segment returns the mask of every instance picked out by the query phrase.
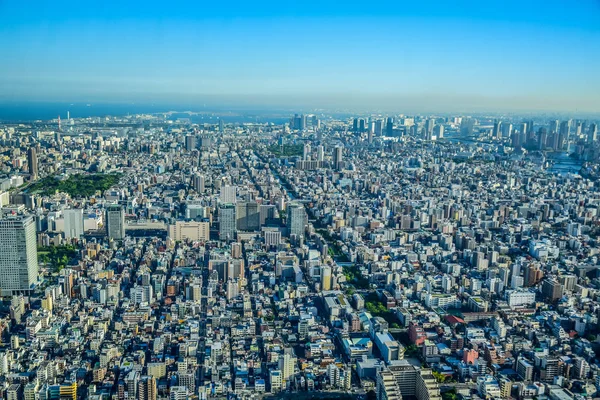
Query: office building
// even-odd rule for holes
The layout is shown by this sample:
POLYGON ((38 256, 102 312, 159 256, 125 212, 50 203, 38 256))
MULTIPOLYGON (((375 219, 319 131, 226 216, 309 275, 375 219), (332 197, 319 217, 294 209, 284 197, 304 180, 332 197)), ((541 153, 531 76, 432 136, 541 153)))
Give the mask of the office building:
POLYGON ((82 236, 84 231, 83 209, 69 209, 64 211, 64 228, 65 238, 68 239, 74 238, 78 239, 82 236))
POLYGON ((3 296, 21 293, 28 293, 33 289, 38 277, 38 267, 36 234, 35 221, 32 216, 10 216, 0 220, 0 291, 3 296))
POLYGON ((198 193, 204 193, 205 189, 205 179, 204 175, 196 174, 192 176, 192 186, 194 190, 198 193))
POLYGON ((221 203, 228 203, 235 204, 237 199, 236 195, 237 191, 237 187, 233 186, 225 185, 220 188, 220 194, 219 199, 221 203))
POLYGON ((196 147, 196 137, 193 135, 187 135, 185 138, 185 145, 186 151, 191 151, 195 149, 196 147))
POLYGON ((169 237, 174 240, 179 241, 191 240, 192 241, 208 241, 210 238, 210 223, 207 221, 177 221, 173 224, 169 225, 169 237))
POLYGON ((333 167, 334 169, 339 171, 339 170, 343 169, 343 147, 339 146, 334 147, 333 162, 333 167))
POLYGON ((260 214, 258 204, 255 202, 242 202, 236 204, 236 224, 237 230, 244 231, 258 231, 260 228, 260 214))
POLYGON ((403 360, 393 362, 385 369, 377 373, 377 384, 376 395, 378 400, 400 400, 404 397, 415 398, 418 400, 441 400, 441 396, 439 386, 430 369, 420 369, 403 360))
POLYGON ((304 235, 305 227, 307 223, 307 217, 306 212, 302 204, 296 203, 292 203, 288 205, 287 225, 288 231, 290 237, 295 236, 297 239, 304 235))
POLYGON ((106 214, 106 233, 109 238, 117 240, 123 240, 125 237, 125 216, 123 207, 116 205, 112 205, 107 207, 106 214))
POLYGON ((597 139, 597 125, 594 123, 592 123, 589 128, 588 135, 588 142, 592 143, 596 141, 597 139))
POLYGON ((235 239, 236 229, 236 208, 234 204, 230 203, 225 203, 220 206, 218 215, 219 217, 219 237, 221 240, 230 241, 235 239))
POLYGON ((386 126, 386 136, 391 137, 393 136, 394 126, 394 120, 392 117, 388 117, 387 119, 386 126))
POLYGON ((38 168, 38 162, 37 153, 35 149, 36 148, 30 147, 27 152, 28 170, 32 180, 33 180, 37 179, 39 171, 38 168))
POLYGON ((502 139, 502 122, 497 120, 494 123, 492 135, 495 138, 502 139))

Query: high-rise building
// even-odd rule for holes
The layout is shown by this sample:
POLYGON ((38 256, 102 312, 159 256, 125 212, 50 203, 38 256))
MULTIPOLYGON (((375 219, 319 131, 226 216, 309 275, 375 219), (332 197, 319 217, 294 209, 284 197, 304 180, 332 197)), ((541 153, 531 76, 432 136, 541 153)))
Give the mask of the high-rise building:
POLYGON ((561 298, 563 294, 563 285, 555 279, 545 279, 542 284, 542 293, 543 297, 552 302, 553 302, 561 298))
POLYGON ((501 139, 502 137, 502 122, 497 120, 495 120, 494 123, 492 135, 494 138, 498 138, 501 139))
POLYGON ((230 241, 235 239, 236 229, 236 208, 234 204, 230 203, 223 203, 219 208, 219 238, 222 240, 230 241))
POLYGON ((220 194, 219 198, 221 203, 230 203, 234 204, 237 200, 236 196, 237 190, 236 186, 225 185, 220 188, 220 194))
POLYGON ((597 125, 594 123, 592 123, 589 128, 588 135, 588 142, 592 143, 596 141, 597 139, 597 125))
POLYGON ((191 151, 195 149, 196 147, 196 137, 193 135, 187 135, 185 138, 185 146, 187 151, 191 151))
POLYGON ((366 124, 365 119, 360 118, 359 123, 358 131, 362 133, 363 132, 366 130, 366 124))
POLYGON ((557 149, 561 149, 567 144, 568 144, 570 133, 571 120, 567 120, 561 122, 560 126, 558 144, 557 149))
POLYGON ((28 160, 28 171, 30 175, 32 180, 33 180, 37 179, 38 175, 38 161, 37 154, 35 148, 31 147, 28 150, 27 154, 28 160))
POLYGON ((375 121, 374 130, 374 134, 377 136, 382 136, 383 132, 383 120, 379 120, 381 119, 375 121))
POLYGON ((203 193, 205 190, 205 178, 204 176, 199 174, 195 174, 192 178, 192 186, 197 193, 203 193))
POLYGON ((258 231, 260 228, 260 216, 259 207, 256 202, 242 202, 236 204, 236 224, 237 230, 244 231, 258 231))
POLYGON ((178 382, 179 386, 185 386, 188 390, 189 393, 196 393, 196 378, 194 373, 188 372, 186 373, 178 373, 178 382))
POLYGON ((125 216, 123 207, 116 205, 112 205, 107 207, 106 214, 106 233, 109 238, 119 240, 123 240, 125 237, 125 216))
POLYGON ((510 138, 513 130, 513 125, 510 123, 503 123, 501 127, 501 131, 503 139, 504 138, 510 138))
POLYGON ((546 148, 547 142, 547 133, 546 128, 541 127, 538 132, 538 148, 539 150, 543 150, 546 148))
POLYGON ((538 266, 534 264, 530 264, 525 270, 524 275, 524 282, 525 286, 532 286, 536 284, 542 279, 543 275, 543 273, 538 266))
POLYGON ((423 139, 428 141, 432 140, 433 133, 433 129, 435 124, 435 120, 433 119, 425 119, 423 139))
POLYGON ((84 232, 83 209, 69 209, 64 211, 64 228, 65 238, 69 239, 72 238, 80 238, 84 232))
POLYGON ((142 376, 137 385, 137 400, 157 400, 157 390, 156 379, 152 376, 142 376))
POLYGON ((222 133, 224 132, 224 123, 222 119, 219 119, 219 132, 222 133))
POLYGON ((296 362, 296 358, 289 352, 293 351, 291 350, 286 351, 283 357, 279 357, 279 370, 281 371, 283 384, 285 385, 288 380, 294 375, 296 362))
POLYGON ((377 400, 390 400, 395 399, 400 400, 404 397, 415 398, 418 400, 441 400, 440 390, 437 382, 430 369, 420 369, 403 360, 393 362, 385 369, 377 373, 377 391, 376 389, 377 400))
POLYGON ((394 126, 394 120, 392 117, 388 117, 387 119, 386 126, 386 136, 391 137, 393 136, 394 126))
POLYGON ((32 290, 35 283, 38 277, 38 267, 36 234, 35 221, 32 216, 12 216, 0 219, 0 291, 2 296, 13 295, 20 293, 27 293, 32 290))
POLYGON ((320 144, 317 148, 317 161, 319 162, 323 162, 324 160, 324 147, 321 145, 320 144))
POLYGON ((330 266, 325 265, 321 267, 321 290, 326 291, 332 290, 331 289, 332 272, 330 266))
POLYGON ((306 227, 307 219, 306 212, 302 204, 296 203, 292 203, 288 205, 287 226, 290 237, 295 235, 298 239, 299 238, 304 235, 305 225, 306 227))
POLYGON ((305 143, 303 147, 303 160, 309 160, 310 158, 311 151, 311 147, 309 143, 305 143))
POLYGON ((473 133, 475 122, 473 119, 469 118, 464 118, 461 120, 460 131, 461 135, 465 136, 469 136, 473 134, 473 133))
POLYGON ((343 167, 343 147, 341 146, 337 146, 334 148, 333 161, 333 168, 338 171, 342 169, 343 167))

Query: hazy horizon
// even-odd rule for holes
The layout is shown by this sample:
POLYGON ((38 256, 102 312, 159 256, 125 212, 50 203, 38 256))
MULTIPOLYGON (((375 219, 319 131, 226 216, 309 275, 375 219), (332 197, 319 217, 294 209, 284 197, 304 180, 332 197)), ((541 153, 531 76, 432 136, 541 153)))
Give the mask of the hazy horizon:
POLYGON ((167 8, 161 2, 107 2, 94 6, 73 1, 0 3, 0 49, 4 55, 0 68, 0 101, 4 103, 29 102, 163 103, 239 107, 249 105, 303 110, 316 108, 370 110, 386 112, 534 112, 599 113, 600 109, 600 79, 595 71, 600 63, 600 27, 596 22, 600 14, 600 1, 588 0, 569 3, 562 1, 494 1, 484 3, 464 0, 448 4, 444 1, 363 3, 305 2, 300 5, 274 2, 221 4, 170 2, 167 8))

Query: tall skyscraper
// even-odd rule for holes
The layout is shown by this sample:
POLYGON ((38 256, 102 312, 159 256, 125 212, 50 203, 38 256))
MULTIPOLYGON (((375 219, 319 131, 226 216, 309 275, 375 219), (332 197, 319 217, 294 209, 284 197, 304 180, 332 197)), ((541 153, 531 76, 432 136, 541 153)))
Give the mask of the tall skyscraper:
POLYGON ((359 125, 358 129, 361 133, 365 131, 366 129, 366 124, 365 120, 361 118, 359 121, 359 125))
POLYGON ((374 132, 376 136, 382 136, 383 132, 383 120, 377 120, 375 121, 374 132))
POLYGON ((72 238, 79 238, 84 234, 83 209, 69 209, 64 211, 64 226, 65 238, 69 239, 72 238))
POLYGON ((394 124, 394 120, 392 117, 388 117, 387 119, 386 128, 386 136, 390 137, 393 136, 394 124))
POLYGON ((320 144, 317 148, 317 161, 322 162, 324 161, 324 147, 321 145, 320 144))
POLYGON ((546 128, 541 127, 539 130, 538 135, 538 148, 539 150, 543 150, 546 148, 547 142, 547 133, 546 128))
POLYGON ((433 130, 435 123, 436 122, 432 119, 426 119, 424 126, 424 130, 423 139, 426 140, 432 140, 433 130))
POLYGON ((333 165, 334 169, 340 171, 343 167, 343 147, 339 146, 334 147, 333 161, 333 165))
POLYGON ((20 293, 27 293, 32 290, 38 276, 38 267, 36 234, 35 221, 32 216, 11 216, 0 219, 0 291, 2 296, 13 295, 20 293))
POLYGON ((219 236, 220 240, 230 241, 235 239, 236 227, 236 208, 234 204, 230 203, 223 203, 219 208, 219 236))
POLYGON ((592 143, 596 141, 597 139, 597 125, 594 123, 592 123, 589 128, 588 135, 588 142, 592 143))
POLYGON ((222 119, 219 119, 219 132, 222 133, 224 132, 224 123, 222 119))
POLYGON ((305 160, 305 161, 310 159, 311 149, 311 147, 309 143, 305 143, 303 147, 303 160, 305 160))
POLYGON ((122 207, 118 205, 112 205, 107 208, 106 213, 106 232, 108 237, 114 239, 119 240, 123 240, 125 237, 125 226, 124 211, 122 207))
POLYGON ((560 125, 559 137, 558 142, 558 148, 561 149, 566 145, 568 144, 569 140, 570 132, 571 120, 566 120, 568 121, 562 121, 560 125))
POLYGON ((35 148, 31 147, 28 150, 27 154, 28 160, 28 166, 29 174, 31 175, 31 179, 33 180, 37 179, 38 175, 38 163, 37 154, 35 148))
POLYGON ((501 125, 501 129, 502 137, 505 138, 510 138, 513 130, 513 125, 510 123, 504 123, 501 125))
POLYGON ((495 120, 492 134, 492 137, 501 139, 502 137, 502 129, 501 131, 502 126, 502 122, 497 120, 495 120))
POLYGON ((296 203, 290 203, 288 206, 288 210, 287 223, 288 231, 290 236, 294 235, 299 238, 299 237, 304 235, 305 227, 307 223, 307 219, 306 212, 302 204, 296 203))
POLYGON ((473 119, 469 118, 463 118, 461 121, 460 131, 461 135, 465 136, 469 136, 473 134, 473 130, 474 128, 475 122, 473 119))

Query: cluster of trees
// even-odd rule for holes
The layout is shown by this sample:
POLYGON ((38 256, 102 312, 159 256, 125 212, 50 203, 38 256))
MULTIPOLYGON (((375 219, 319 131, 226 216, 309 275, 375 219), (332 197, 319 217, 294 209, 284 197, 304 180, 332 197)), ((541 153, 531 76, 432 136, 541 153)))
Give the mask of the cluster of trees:
POLYGON ((68 194, 72 197, 91 197, 98 191, 105 191, 118 183, 122 174, 92 174, 88 175, 80 174, 70 176, 65 180, 59 180, 52 176, 44 178, 33 184, 30 190, 33 193, 39 193, 43 195, 51 195, 57 192, 63 192, 68 194))
POLYGON ((391 328, 400 328, 399 324, 396 322, 396 318, 393 312, 389 311, 383 303, 379 299, 376 293, 370 293, 365 300, 365 307, 370 314, 374 316, 381 317, 389 323, 391 328))
POLYGON ((352 283, 356 288, 361 289, 369 289, 369 283, 368 279, 363 276, 358 270, 356 266, 344 266, 343 268, 346 281, 352 283))
POLYGON ((291 144, 287 145, 280 145, 282 146, 276 145, 270 146, 267 150, 277 157, 290 157, 303 155, 304 149, 303 144, 291 144))
POLYGON ((441 393, 442 399, 443 400, 454 400, 458 399, 458 397, 457 392, 455 388, 453 388, 445 392, 441 393))
POLYGON ((58 272, 64 268, 72 258, 76 256, 77 251, 74 245, 66 244, 68 245, 58 246, 38 247, 38 262, 49 266, 53 269, 58 272))

